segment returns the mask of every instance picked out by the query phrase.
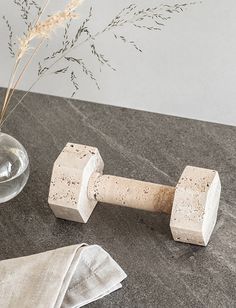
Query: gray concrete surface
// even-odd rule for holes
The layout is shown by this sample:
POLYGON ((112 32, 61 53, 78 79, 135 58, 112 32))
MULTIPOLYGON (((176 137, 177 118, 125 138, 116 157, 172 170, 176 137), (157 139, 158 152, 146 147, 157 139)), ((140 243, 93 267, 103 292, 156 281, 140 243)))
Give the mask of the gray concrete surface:
MULTIPOLYGON (((17 138, 26 148, 30 158, 31 172, 29 181, 23 192, 14 199, 0 207, 0 259, 4 259, 32 254, 59 247, 83 242, 99 244, 107 250, 128 274, 128 278, 124 281, 122 289, 90 305, 92 307, 236 307, 236 137, 236 127, 220 125, 145 112, 35 94, 29 94, 4 126, 3 131, 17 138), (113 174, 166 184, 175 185, 183 169, 187 164, 217 169, 220 174, 222 182, 222 195, 217 224, 210 242, 207 248, 173 242, 169 227, 169 217, 163 214, 154 214, 108 205, 98 204, 88 223, 84 225, 55 218, 47 203, 50 178, 53 162, 68 141, 97 146, 105 162, 105 172, 113 174)), ((15 104, 22 94, 18 91, 14 98, 15 104)), ((3 89, 0 93, 2 99, 3 89)))

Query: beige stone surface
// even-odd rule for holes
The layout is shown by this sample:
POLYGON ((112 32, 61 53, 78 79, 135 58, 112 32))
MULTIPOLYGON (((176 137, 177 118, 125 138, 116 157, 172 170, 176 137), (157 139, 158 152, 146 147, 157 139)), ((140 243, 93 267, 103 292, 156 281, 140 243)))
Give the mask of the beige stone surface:
POLYGON ((88 190, 90 198, 102 202, 112 204, 154 212, 161 212, 169 214, 171 213, 172 205, 174 197, 175 189, 174 187, 166 186, 148 182, 144 182, 126 178, 108 175, 102 175, 96 172, 91 178, 89 182, 89 186, 88 190))
POLYGON ((217 171, 189 166, 187 166, 183 172, 177 185, 174 200, 171 216, 170 227, 174 240, 199 245, 205 246, 207 245, 216 222, 221 190, 221 185, 218 173, 217 171))
POLYGON ((48 202, 56 217, 84 223, 88 220, 97 202, 97 201, 88 198, 87 189, 90 176, 95 172, 102 172, 104 165, 103 161, 97 149, 89 146, 70 143, 68 143, 60 154, 54 164, 52 174, 48 202))
POLYGON ((146 211, 167 213, 171 215, 170 226, 174 240, 193 244, 206 246, 213 230, 216 222, 221 189, 220 181, 218 171, 189 166, 186 167, 176 187, 167 186, 109 175, 103 175, 104 164, 97 148, 78 144, 68 143, 54 163, 50 187, 49 200, 49 204, 54 213, 57 217, 79 222, 86 223, 97 203, 100 202, 144 210, 146 211))

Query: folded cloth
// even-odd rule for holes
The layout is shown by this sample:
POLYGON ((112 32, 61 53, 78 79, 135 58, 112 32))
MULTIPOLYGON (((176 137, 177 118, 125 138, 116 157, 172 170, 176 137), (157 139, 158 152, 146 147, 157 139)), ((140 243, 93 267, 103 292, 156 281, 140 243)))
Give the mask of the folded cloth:
POLYGON ((60 307, 64 308, 81 307, 102 297, 120 288, 122 280, 126 278, 126 274, 107 252, 97 245, 88 246, 84 244, 80 244, 61 248, 29 256, 6 260, 0 262, 0 308, 56 308, 60 307))

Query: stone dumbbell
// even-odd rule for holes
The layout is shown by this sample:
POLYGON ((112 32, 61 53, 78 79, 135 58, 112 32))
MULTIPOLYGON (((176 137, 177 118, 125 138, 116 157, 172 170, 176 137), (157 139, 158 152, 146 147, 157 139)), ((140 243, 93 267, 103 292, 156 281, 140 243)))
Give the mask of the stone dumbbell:
POLYGON ((220 179, 217 171, 195 167, 187 166, 183 172, 176 187, 167 186, 108 175, 103 175, 104 163, 97 148, 78 144, 68 143, 54 163, 49 194, 49 204, 56 217, 83 223, 87 222, 97 202, 101 202, 134 208, 154 212, 163 212, 171 215, 170 226, 174 240, 199 245, 206 246, 209 240, 216 221, 221 189, 220 179))

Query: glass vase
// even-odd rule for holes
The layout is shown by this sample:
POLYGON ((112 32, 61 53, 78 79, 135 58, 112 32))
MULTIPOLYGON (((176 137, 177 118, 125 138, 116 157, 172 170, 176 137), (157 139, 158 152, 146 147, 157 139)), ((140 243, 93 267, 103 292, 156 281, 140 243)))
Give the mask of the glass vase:
POLYGON ((8 201, 18 195, 22 190, 27 182, 29 175, 29 160, 28 155, 24 147, 16 139, 9 135, 4 133, 0 132, 0 204, 8 201))

